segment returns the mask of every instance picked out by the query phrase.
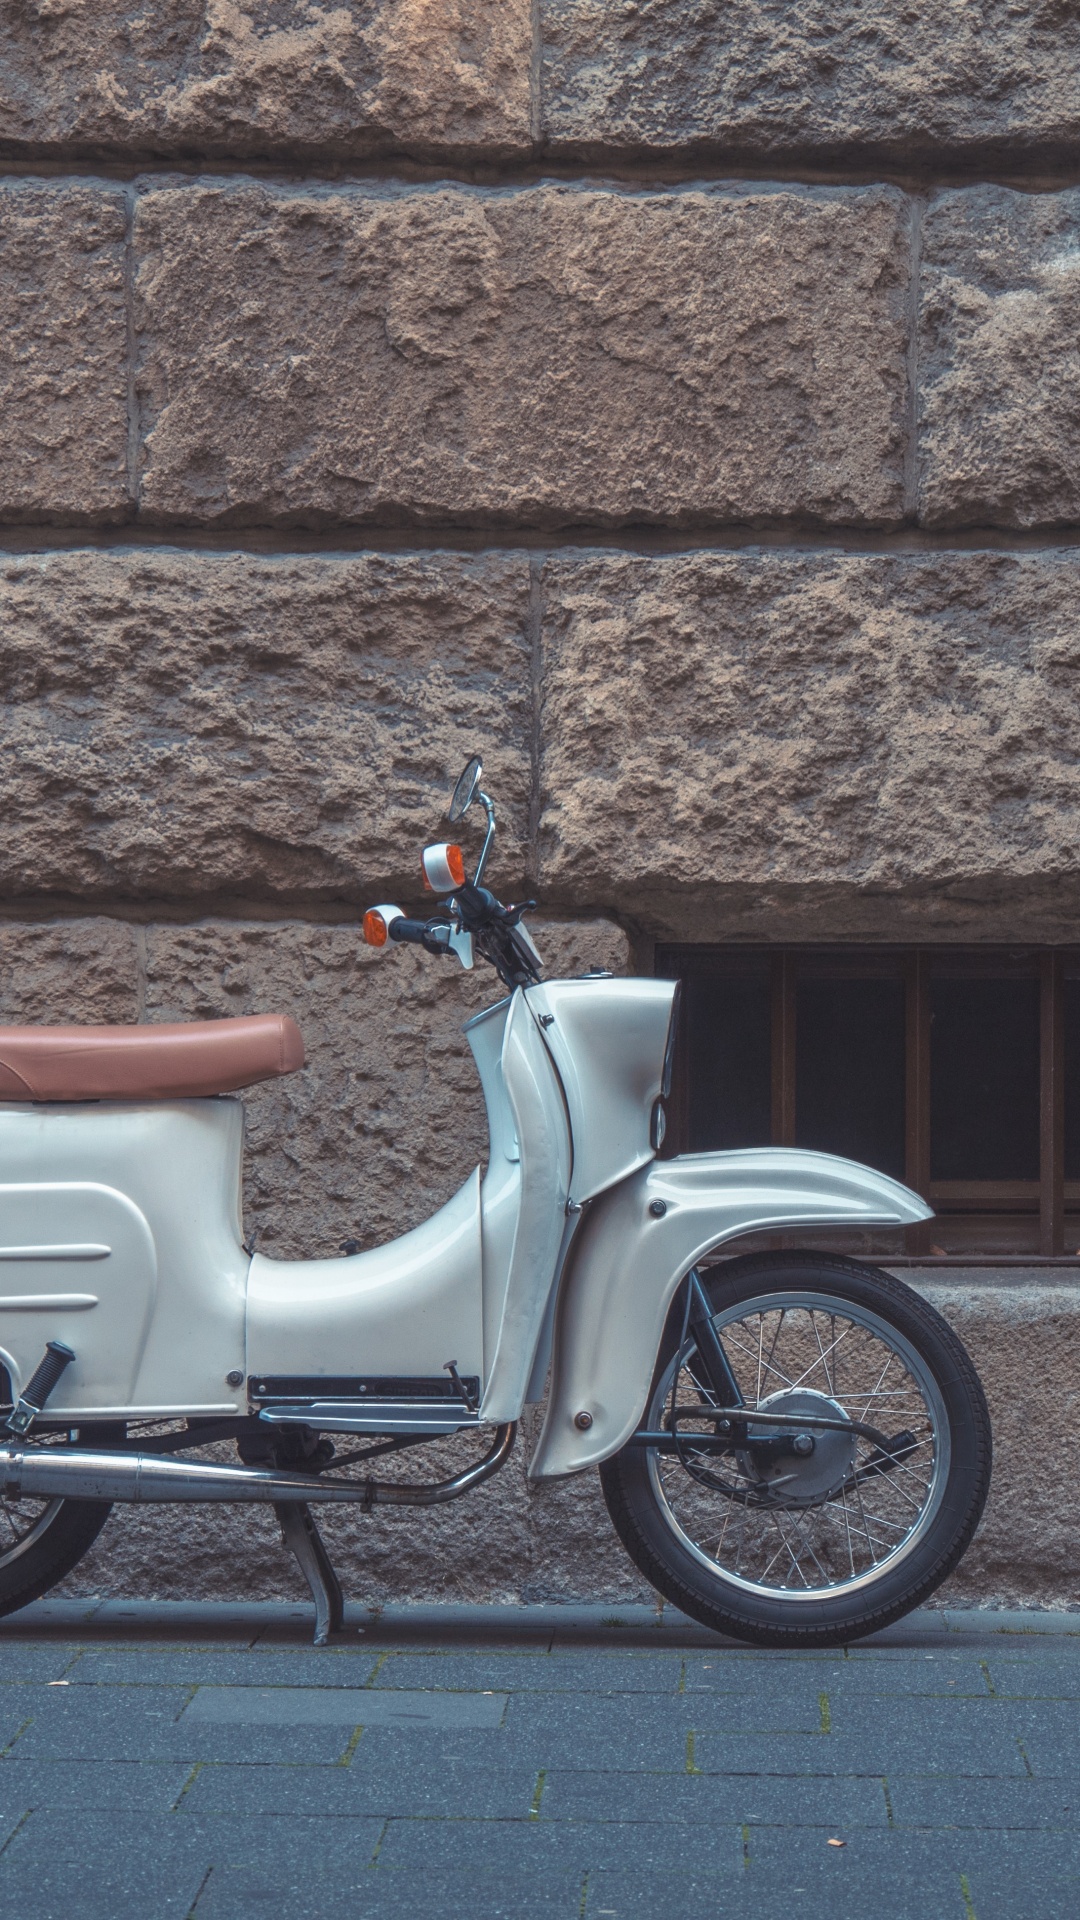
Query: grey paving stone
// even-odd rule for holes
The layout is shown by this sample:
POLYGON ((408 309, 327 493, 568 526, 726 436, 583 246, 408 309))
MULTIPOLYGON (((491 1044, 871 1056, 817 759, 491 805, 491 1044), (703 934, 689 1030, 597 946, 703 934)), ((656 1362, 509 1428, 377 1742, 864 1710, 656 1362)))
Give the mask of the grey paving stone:
POLYGON ((953 1779, 919 1780, 899 1777, 886 1782, 895 1825, 902 1827, 1008 1830, 1064 1829, 1075 1831, 1080 1824, 1080 1775, 1074 1784, 1030 1778, 999 1780, 953 1779))
POLYGON ((694 1736, 693 1761, 704 1772, 748 1773, 757 1772, 829 1775, 928 1775, 1019 1776, 1028 1774, 1014 1736, 1007 1728, 989 1729, 976 1739, 965 1730, 942 1728, 937 1722, 938 1701, 906 1725, 891 1724, 892 1716, 879 1714, 881 1724, 873 1731, 822 1736, 730 1735, 704 1734, 694 1736))
POLYGON ((1041 1864, 1033 1871, 1031 1866, 1004 1867, 999 1860, 985 1862, 977 1855, 966 1863, 964 1877, 969 1908, 980 1920, 1017 1920, 1018 1916, 1036 1915, 1038 1920, 1073 1920, 1080 1909, 1080 1872, 1077 1867, 1075 1848, 1062 1850, 1058 1857, 1041 1864))
MULTIPOLYGON (((889 1920, 893 1887, 907 1880, 932 1880, 951 1887, 962 1917, 959 1875, 970 1878, 976 1866, 985 1878, 1011 1882, 1015 1891, 1023 1887, 1026 1904, 1014 1909, 1011 1920, 1041 1919, 1040 1890, 1077 1867, 1075 1840, 1055 1832, 908 1828, 889 1831, 840 1827, 834 1834, 810 1829, 751 1827, 747 1843, 751 1872, 763 1885, 782 1883, 790 1888, 811 1878, 847 1891, 849 1899, 876 1889, 881 1897, 887 1890, 889 1920), (842 1838, 846 1844, 841 1850, 828 1847, 829 1838, 842 1838)), ((973 1901, 975 1913, 982 1919, 978 1903, 973 1901)))
POLYGON ((867 1904, 863 1887, 852 1904, 838 1904, 838 1884, 829 1873, 818 1884, 816 1875, 806 1872, 791 1887, 766 1884, 751 1868, 719 1879, 688 1873, 657 1874, 593 1872, 588 1877, 583 1920, 604 1920, 607 1915, 621 1920, 864 1920, 876 1911, 883 1920, 965 1920, 956 1874, 890 1875, 881 1892, 889 1904, 867 1904))
POLYGON ((1075 1731, 1076 1715, 1072 1703, 940 1696, 922 1702, 894 1700, 885 1714, 882 1702, 839 1696, 829 1703, 832 1734, 838 1741, 882 1754, 887 1744, 895 1753, 894 1768, 900 1771, 1013 1772, 1013 1766, 983 1764, 1005 1754, 1034 1729, 1044 1735, 1056 1724, 1067 1738, 1075 1731), (927 1764, 913 1769, 905 1758, 917 1747, 923 1750, 927 1764), (970 1768, 964 1764, 966 1756, 976 1756, 981 1764, 970 1768))
POLYGON ((990 1699, 991 1695, 982 1675, 977 1671, 942 1677, 938 1684, 921 1689, 915 1685, 890 1688, 881 1681, 869 1685, 849 1684, 843 1679, 828 1689, 829 1710, 833 1726, 845 1726, 849 1707, 861 1709, 866 1718, 896 1712, 906 1716, 916 1702, 921 1711, 930 1712, 932 1702, 950 1703, 959 1701, 977 1703, 990 1699))
POLYGON ((550 1651, 533 1650, 511 1653, 441 1651, 393 1653, 380 1670, 374 1684, 381 1687, 479 1688, 492 1686, 512 1690, 576 1693, 581 1692, 637 1692, 675 1694, 680 1690, 685 1656, 677 1651, 650 1653, 561 1648, 550 1651))
MULTIPOLYGON (((857 1889, 876 1888, 891 1920, 893 1889, 907 1885, 941 1888, 949 1884, 957 1897, 955 1836, 933 1832, 892 1831, 841 1825, 812 1828, 751 1825, 745 1838, 744 1854, 749 1877, 759 1886, 782 1884, 789 1889, 810 1884, 831 1888, 841 1911, 857 1889), (831 1839, 845 1842, 840 1849, 829 1845, 831 1839)), ((961 1862, 967 1856, 961 1847, 961 1862)))
POLYGON ((473 1755, 432 1761, 428 1752, 391 1738, 372 1753, 372 1737, 363 1734, 347 1766, 334 1768, 279 1765, 242 1765, 207 1763, 190 1770, 180 1812, 222 1812, 238 1814, 286 1813, 315 1806, 324 1818, 364 1816, 527 1818, 536 1792, 538 1769, 512 1761, 492 1767, 473 1755))
POLYGON ((155 1764, 145 1761, 74 1760, 24 1761, 10 1755, 0 1763, 0 1804, 7 1806, 19 1802, 27 1808, 74 1808, 82 1810, 142 1809, 165 1812, 174 1806, 193 1770, 186 1764, 155 1764))
POLYGON ((214 1869, 198 1901, 197 1920, 323 1920, 338 1913, 350 1920, 580 1920, 584 1877, 550 1872, 540 1884, 534 1878, 518 1879, 501 1873, 493 1880, 471 1874, 466 1881, 456 1869, 427 1872, 369 1870, 346 1881, 321 1880, 316 1884, 284 1881, 265 1872, 214 1869))
POLYGON ((185 1819, 193 1814, 288 1815, 300 1808, 316 1806, 327 1821, 364 1811, 349 1767, 286 1763, 279 1758, 278 1762, 238 1764, 230 1761, 209 1760, 186 1770, 187 1785, 177 1815, 185 1819))
POLYGON ((347 1876, 369 1866, 386 1822, 359 1816, 326 1820, 312 1814, 246 1816, 112 1811, 107 1822, 91 1812, 50 1810, 33 1813, 20 1827, 4 1852, 3 1863, 17 1871, 28 1858, 89 1865, 101 1857, 103 1846, 110 1863, 146 1857, 157 1868, 170 1864, 175 1870, 222 1865, 264 1868, 280 1873, 347 1876))
MULTIPOLYGON (((60 1692, 43 1688, 31 1691, 23 1729, 10 1755, 20 1763, 32 1760, 194 1761, 211 1757, 226 1760, 281 1759, 282 1733, 273 1727, 229 1726, 198 1721, 178 1723, 175 1716, 187 1699, 186 1690, 129 1687, 71 1688, 60 1692)), ((335 1763, 344 1752, 349 1736, 346 1727, 300 1726, 288 1731, 288 1756, 294 1761, 335 1763)))
POLYGON ((756 1733, 817 1736, 828 1728, 829 1696, 824 1673, 820 1677, 794 1672, 789 1685, 777 1688, 756 1686, 752 1681, 741 1693, 710 1694, 700 1690, 684 1696, 686 1725, 699 1733, 733 1734, 756 1733))
POLYGON ((183 1832, 178 1827, 180 1816, 171 1816, 175 1830, 170 1845, 183 1849, 185 1858, 193 1848, 216 1866, 240 1867, 299 1877, 346 1877, 369 1867, 385 1827, 384 1818, 358 1815, 326 1819, 318 1811, 304 1812, 298 1810, 289 1816, 281 1814, 239 1817, 194 1814, 183 1817, 183 1832))
POLYGON ((1071 1730, 1054 1724, 1040 1725, 1038 1717, 1034 1717, 1015 1737, 1018 1749, 1026 1763, 1025 1772, 1029 1771, 1037 1780, 1057 1781, 1080 1786, 1080 1748, 1078 1744, 1075 1718, 1071 1730))
MULTIPOLYGON (((516 1877, 566 1872, 583 1873, 602 1870, 679 1871, 685 1864, 688 1829, 682 1824, 655 1822, 591 1822, 391 1820, 377 1855, 380 1872, 398 1868, 412 1870, 451 1867, 465 1874, 505 1872, 516 1877)), ((719 1874, 733 1874, 742 1864, 742 1831, 735 1825, 714 1824, 694 1831, 695 1866, 719 1874)))
POLYGON ((0 1759, 25 1733, 27 1726, 35 1711, 37 1695, 34 1688, 13 1686, 0 1697, 0 1759))
POLYGON ((727 1649, 718 1649, 706 1654, 692 1651, 683 1655, 681 1689, 686 1693, 735 1698, 782 1700, 786 1697, 811 1695, 816 1701, 819 1691, 828 1689, 845 1673, 848 1663, 842 1655, 821 1655, 785 1656, 778 1660, 759 1654, 747 1656, 734 1655, 727 1649))
MULTIPOLYGON (((739 1710, 743 1704, 738 1696, 722 1696, 718 1703, 706 1695, 661 1695, 644 1692, 608 1694, 585 1689, 552 1693, 522 1689, 511 1696, 505 1723, 519 1736, 534 1728, 571 1733, 602 1726, 612 1738, 624 1733, 678 1733, 698 1725, 715 1727, 729 1709, 739 1710)), ((816 1729, 820 1723, 818 1699, 814 1693, 813 1724, 816 1729)))
POLYGON ((545 1774, 539 1799, 538 1818, 545 1820, 657 1821, 695 1823, 761 1823, 820 1826, 841 1820, 863 1826, 888 1826, 888 1809, 882 1782, 874 1778, 820 1778, 720 1775, 598 1773, 557 1769, 545 1774))
POLYGON ((1023 1657, 992 1653, 985 1663, 991 1687, 998 1697, 1046 1700, 1080 1700, 1080 1656, 1063 1652, 1056 1657, 1042 1653, 1023 1657))
POLYGON ((196 1864, 157 1864, 140 1854, 128 1860, 114 1860, 106 1848, 100 1849, 91 1872, 87 1861, 51 1861, 45 1854, 26 1856, 14 1864, 6 1852, 0 1859, 0 1899, 4 1912, 25 1920, 117 1920, 188 1920, 206 1872, 196 1864))
MULTIPOLYGON (((925 1723, 931 1727, 934 1736, 949 1740, 962 1736, 975 1741, 1018 1726, 1029 1711, 1029 1702, 996 1700, 987 1691, 980 1694, 956 1694, 951 1689, 946 1693, 937 1693, 928 1697, 894 1697, 889 1704, 888 1718, 891 1726, 899 1734, 925 1723)), ((879 1727, 884 1716, 882 1699, 836 1690, 831 1703, 831 1728, 838 1734, 863 1735, 879 1727)))
POLYGON ((377 1748, 365 1737, 360 1743, 345 1775, 353 1809, 383 1816, 498 1819, 528 1818, 537 1794, 539 1769, 516 1763, 512 1753, 500 1767, 480 1763, 477 1758, 440 1763, 436 1766, 402 1766, 399 1750, 382 1741, 377 1748))
POLYGON ((793 1920, 790 1901, 785 1914, 777 1907, 775 1914, 752 1903, 751 1889, 744 1884, 747 1876, 742 1870, 720 1876, 697 1874, 689 1871, 657 1872, 615 1872, 596 1869, 588 1874, 582 1906, 582 1920, 605 1920, 605 1916, 617 1916, 617 1920, 692 1920, 764 1920, 793 1920))
POLYGON ((0 1811, 0 1863, 2 1863, 3 1850, 29 1817, 33 1809, 25 1794, 14 1793, 7 1797, 0 1811))
POLYGON ((831 1695, 877 1699, 899 1696, 926 1697, 957 1694, 988 1698, 990 1690, 983 1669, 984 1659, 979 1650, 945 1648, 932 1653, 912 1652, 900 1657, 894 1654, 853 1656, 835 1668, 828 1684, 831 1695))
POLYGON ((183 1722, 201 1721, 248 1726, 281 1726, 318 1725, 493 1728, 501 1725, 508 1699, 505 1693, 491 1691, 482 1693, 289 1686, 261 1687, 241 1686, 225 1687, 200 1687, 183 1711, 183 1722))
POLYGON ((0 1644, 0 1685, 6 1683, 45 1682, 64 1677, 78 1660, 78 1649, 69 1646, 45 1644, 9 1644, 0 1644))
POLYGON ((395 1768, 403 1772, 427 1768, 433 1772, 460 1765, 471 1765, 479 1771, 495 1771, 507 1765, 530 1769, 537 1764, 528 1748, 508 1737, 506 1726, 498 1728, 460 1729, 452 1730, 438 1727, 380 1726, 369 1725, 351 1739, 348 1765, 395 1768))
MULTIPOLYGON (((227 1649, 219 1647, 117 1648, 94 1646, 83 1649, 75 1662, 65 1670, 72 1683, 124 1683, 138 1685, 222 1685, 269 1686, 302 1684, 307 1687, 365 1686, 380 1664, 380 1657, 369 1649, 323 1649, 279 1648, 227 1649)), ((0 1666, 0 1681, 7 1677, 0 1666)))
POLYGON ((588 1696, 575 1700, 567 1696, 515 1695, 508 1702, 505 1727, 501 1737, 515 1757, 541 1767, 581 1767, 618 1770, 679 1771, 685 1769, 689 1716, 676 1711, 682 1702, 658 1702, 647 1696, 588 1696), (658 1716, 654 1710, 658 1704, 670 1710, 658 1716))
POLYGON ((21 1703, 25 1715, 32 1715, 36 1725, 48 1726, 54 1724, 91 1728, 109 1724, 116 1720, 144 1722, 149 1726, 175 1723, 193 1692, 190 1687, 138 1686, 54 1686, 47 1682, 29 1686, 0 1689, 0 1702, 5 1706, 21 1703))
POLYGON ((688 1736, 683 1761, 685 1771, 734 1775, 816 1776, 825 1778, 843 1775, 881 1775, 885 1770, 867 1762, 861 1751, 856 1755, 831 1736, 818 1733, 725 1733, 692 1731, 688 1736))

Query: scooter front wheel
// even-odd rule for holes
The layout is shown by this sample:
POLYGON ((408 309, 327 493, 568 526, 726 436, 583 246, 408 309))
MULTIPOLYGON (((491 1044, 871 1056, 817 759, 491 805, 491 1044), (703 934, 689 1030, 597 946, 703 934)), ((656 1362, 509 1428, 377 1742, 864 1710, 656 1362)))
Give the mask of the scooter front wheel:
POLYGON ((990 1420, 979 1378, 959 1338, 923 1298, 888 1274, 836 1256, 780 1252, 731 1260, 701 1276, 713 1326, 726 1356, 739 1404, 762 1418, 740 1422, 709 1418, 709 1409, 732 1404, 731 1390, 718 1397, 714 1373, 687 1322, 682 1288, 675 1300, 645 1413, 644 1432, 674 1436, 657 1445, 634 1441, 600 1468, 603 1490, 614 1525, 634 1562, 664 1597, 704 1624, 743 1640, 774 1646, 837 1645, 883 1628, 925 1600, 952 1571, 973 1536, 988 1492, 991 1462, 990 1420))
MULTIPOLYGON (((0 1490, 0 1617, 18 1610, 48 1592, 72 1571, 96 1540, 111 1510, 111 1503, 67 1498, 9 1500, 0 1490)), ((92 1443, 95 1447, 124 1445, 125 1429, 121 1426, 112 1428, 94 1427, 92 1443)), ((55 1436, 59 1443, 69 1443, 68 1433, 55 1436)))

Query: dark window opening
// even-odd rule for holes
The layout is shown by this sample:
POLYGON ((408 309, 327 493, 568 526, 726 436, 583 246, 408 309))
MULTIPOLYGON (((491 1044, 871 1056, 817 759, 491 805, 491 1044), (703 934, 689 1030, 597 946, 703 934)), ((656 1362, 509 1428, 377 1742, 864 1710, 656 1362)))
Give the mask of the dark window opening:
POLYGON ((1064 1177, 1066 1181, 1080 1183, 1080 973, 1078 977, 1065 977, 1063 997, 1064 1007, 1063 1033, 1064 1127, 1064 1177))
POLYGON ((1080 1251, 1080 952, 1021 949, 731 949, 675 946, 657 949, 657 971, 685 982, 669 1150, 704 1151, 789 1143, 857 1159, 906 1182, 934 1206, 936 1219, 908 1233, 908 1252, 1059 1256, 1080 1251))
POLYGON ((795 1025, 795 1144, 861 1160, 900 1179, 904 1176, 904 992, 900 980, 812 977, 797 981, 795 1025))
POLYGON ((689 1132, 695 1151, 733 1149, 769 1138, 770 1124, 771 1001, 768 965, 745 972, 730 971, 718 993, 707 979, 691 975, 684 986, 686 1029, 693 1034, 699 1057, 689 1082, 689 1132))
POLYGON ((1037 1180, 1039 1175, 1039 986, 1038 979, 939 977, 930 976, 931 1179, 936 1180, 1037 1180))

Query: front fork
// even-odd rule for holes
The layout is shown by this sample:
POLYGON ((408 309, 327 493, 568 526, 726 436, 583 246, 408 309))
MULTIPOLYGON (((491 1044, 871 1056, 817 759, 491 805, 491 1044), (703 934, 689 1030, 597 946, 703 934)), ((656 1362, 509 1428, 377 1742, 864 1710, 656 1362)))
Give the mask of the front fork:
MULTIPOLYGON (((746 1404, 714 1323, 711 1305, 697 1269, 693 1267, 687 1277, 688 1294, 684 1310, 684 1326, 680 1352, 688 1332, 692 1333, 697 1349, 692 1371, 702 1386, 709 1390, 719 1408, 733 1410, 746 1404)), ((718 1421, 712 1438, 694 1435, 694 1445, 704 1452, 726 1453, 739 1452, 749 1460, 763 1464, 794 1451, 794 1435, 754 1433, 752 1422, 723 1419, 718 1421)), ((672 1435, 671 1448, 678 1452, 678 1439, 672 1435)), ((673 1392, 678 1378, 677 1358, 673 1392)))
POLYGON ((686 1323, 696 1342, 701 1371, 721 1407, 738 1407, 745 1403, 713 1321, 711 1307, 696 1267, 687 1276, 689 1294, 686 1323))

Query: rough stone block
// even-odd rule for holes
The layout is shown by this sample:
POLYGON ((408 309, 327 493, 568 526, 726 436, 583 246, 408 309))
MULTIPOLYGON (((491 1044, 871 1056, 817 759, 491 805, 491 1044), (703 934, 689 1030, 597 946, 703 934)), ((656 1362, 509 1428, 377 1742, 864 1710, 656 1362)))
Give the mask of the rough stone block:
POLYGON ((103 917, 83 920, 57 920, 44 923, 0 922, 0 1023, 21 1025, 96 1024, 128 1023, 139 1019, 137 932, 133 926, 103 917))
POLYGON ((675 939, 933 937, 977 926, 981 938, 1015 939, 1021 919, 1026 939, 1073 939, 1080 900, 1080 811, 1075 774, 1075 743, 1080 720, 1080 556, 1071 551, 873 556, 758 551, 655 558, 607 554, 551 557, 543 571, 543 728, 540 874, 545 900, 633 913, 638 924, 675 939))
MULTIPOLYGON (((0 558, 2 724, 0 886, 9 894, 105 897, 337 899, 358 906, 419 891, 419 852, 425 841, 441 836, 448 785, 471 752, 481 750, 499 808, 498 872, 518 898, 531 779, 530 736, 529 567, 523 555, 256 556, 148 551, 73 551, 0 558)), ((471 816, 463 838, 476 838, 471 816)))
POLYGON ((1003 8, 993 0, 941 0, 915 14, 877 0, 740 0, 721 7, 711 0, 628 0, 614 7, 602 0, 541 0, 542 68, 542 134, 547 147, 586 155, 709 149, 769 159, 827 158, 852 166, 872 159, 950 156, 984 160, 1075 152, 1080 133, 1080 27, 1072 10, 1034 0, 1003 8))
POLYGON ((311 159, 359 157, 399 146, 414 152, 506 157, 529 146, 532 24, 529 0, 326 0, 158 0, 150 7, 127 0, 2 0, 0 14, 0 148, 9 151, 246 156, 284 154, 311 159))
POLYGON ((943 194, 929 206, 923 233, 920 333, 920 517, 928 526, 991 525, 1013 528, 1052 527, 1075 523, 1080 515, 1080 475, 1076 455, 1080 419, 1080 191, 1033 195, 992 187, 943 194))
POLYGON ((142 427, 141 513, 153 523, 314 525, 381 520, 481 524, 696 524, 805 518, 818 523, 889 525, 903 514, 909 207, 892 189, 684 191, 636 194, 559 185, 493 193, 461 188, 312 190, 206 181, 145 192, 137 210, 136 316, 142 427))
POLYGON ((3 431, 3 460, 0 466, 0 517, 9 520, 67 520, 82 524, 120 519, 128 508, 127 325, 124 264, 126 213, 122 190, 81 182, 55 183, 24 179, 5 181, 0 188, 0 337, 5 342, 0 367, 0 419, 3 431))
POLYGON ((957 1329, 969 1350, 986 1389, 994 1437, 994 1471, 990 1497, 975 1540, 939 1598, 983 1605, 989 1597, 1004 1605, 1075 1607, 1080 1527, 1067 1473, 1040 1474, 1032 1470, 1037 1459, 1069 1460, 1080 1433, 1080 1404, 1076 1386, 1080 1364, 1080 1290, 1072 1283, 1056 1285, 1036 1271, 994 1276, 991 1284, 968 1284, 938 1276, 921 1290, 957 1329))
MULTIPOLYGON (((262 1011, 291 1013, 304 1033, 308 1064, 301 1073, 248 1092, 247 1226, 258 1229, 260 1249, 284 1257, 325 1257, 347 1237, 373 1245, 419 1224, 447 1200, 485 1155, 487 1135, 479 1082, 460 1026, 504 991, 485 964, 466 974, 455 962, 404 949, 377 953, 362 944, 356 926, 211 922, 193 926, 153 925, 146 930, 146 1020, 213 1018, 262 1011)), ((625 973, 628 955, 626 936, 610 922, 534 923, 535 938, 553 976, 597 965, 625 973)))

